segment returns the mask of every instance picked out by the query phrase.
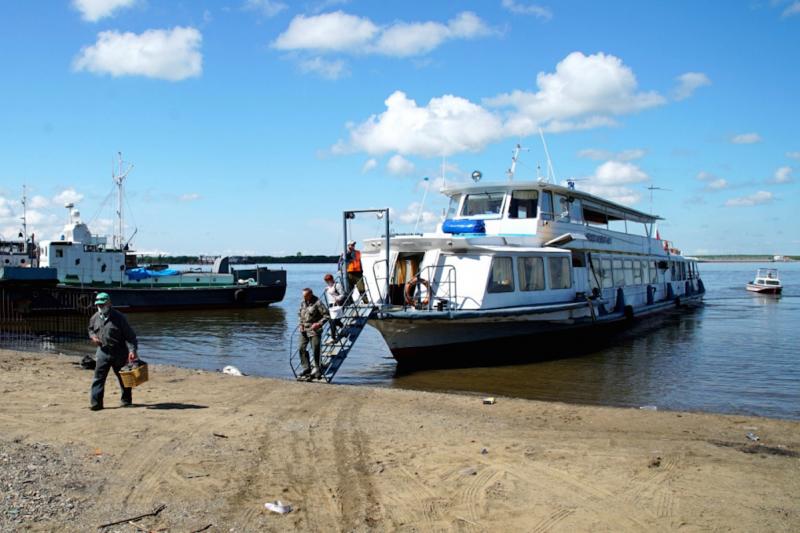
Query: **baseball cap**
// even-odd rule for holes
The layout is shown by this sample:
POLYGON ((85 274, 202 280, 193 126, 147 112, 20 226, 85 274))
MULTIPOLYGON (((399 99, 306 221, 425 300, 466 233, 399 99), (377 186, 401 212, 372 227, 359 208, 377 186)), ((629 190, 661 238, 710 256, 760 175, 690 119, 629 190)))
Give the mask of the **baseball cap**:
POLYGON ((107 293, 103 292, 96 294, 95 303, 97 305, 99 305, 108 303, 110 299, 110 297, 107 293))

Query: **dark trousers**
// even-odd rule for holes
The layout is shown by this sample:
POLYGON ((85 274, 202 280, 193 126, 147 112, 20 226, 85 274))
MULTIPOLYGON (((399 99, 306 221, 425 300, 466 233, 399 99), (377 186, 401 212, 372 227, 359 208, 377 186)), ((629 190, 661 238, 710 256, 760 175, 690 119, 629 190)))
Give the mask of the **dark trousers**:
POLYGON ((132 403, 132 388, 124 388, 119 372, 122 367, 127 363, 127 353, 110 354, 98 348, 96 354, 96 366, 90 396, 90 405, 102 407, 103 403, 105 382, 110 370, 113 370, 118 380, 122 392, 121 399, 122 403, 132 403))
MULTIPOLYGON (((363 279, 363 272, 349 272, 347 273, 349 289, 351 291, 356 287, 358 288, 359 292, 362 296, 362 302, 366 304, 368 301, 366 294, 365 287, 363 279)), ((348 303, 352 302, 352 295, 349 299, 348 303)))
POLYGON ((310 341, 312 346, 315 368, 321 371, 320 362, 320 339, 319 332, 313 335, 309 335, 305 332, 301 332, 301 339, 299 349, 299 353, 302 367, 304 371, 310 369, 307 347, 310 341))

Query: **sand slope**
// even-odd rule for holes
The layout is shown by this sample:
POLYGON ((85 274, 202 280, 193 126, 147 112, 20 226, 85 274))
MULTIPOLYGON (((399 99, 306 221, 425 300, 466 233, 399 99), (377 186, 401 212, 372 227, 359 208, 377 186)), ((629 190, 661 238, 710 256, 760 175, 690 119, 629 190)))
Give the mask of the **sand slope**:
MULTIPOLYGON (((54 477, 25 484, 8 473, 5 492, 40 488, 79 501, 75 513, 37 521, 9 516, 7 500, 0 506, 0 528, 87 532, 101 524, 167 506, 158 516, 137 521, 141 528, 193 531, 212 524, 206 531, 645 531, 800 531, 800 422, 755 418, 576 406, 500 398, 496 405, 483 405, 478 397, 359 387, 334 386, 225 375, 159 366, 152 369, 152 381, 134 391, 135 408, 117 409, 118 391, 109 378, 105 411, 87 411, 91 373, 76 368, 71 357, 0 352, 0 446, 18 452, 42 443, 69 465, 70 482, 54 477), (295 511, 281 517, 264 510, 264 503, 277 498, 293 504, 295 511), (744 436, 751 431, 762 439, 756 444, 744 436)), ((136 531, 130 524, 106 530, 136 531)))

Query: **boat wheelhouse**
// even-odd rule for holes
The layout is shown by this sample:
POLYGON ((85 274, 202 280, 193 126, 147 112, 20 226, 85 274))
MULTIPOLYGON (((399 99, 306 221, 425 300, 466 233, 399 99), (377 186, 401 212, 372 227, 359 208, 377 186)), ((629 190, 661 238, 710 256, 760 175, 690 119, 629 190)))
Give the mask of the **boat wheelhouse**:
POLYGON ((366 240, 361 254, 368 294, 373 302, 382 302, 370 322, 379 330, 397 359, 441 353, 443 348, 456 348, 549 332, 631 319, 700 301, 705 291, 696 264, 654 234, 657 217, 579 190, 542 181, 520 182, 509 181, 500 183, 477 183, 446 188, 442 192, 451 199, 445 218, 433 233, 393 236, 366 240))
POLYGON ((777 269, 765 268, 759 268, 753 280, 745 285, 748 291, 766 294, 780 294, 782 291, 782 286, 777 269))

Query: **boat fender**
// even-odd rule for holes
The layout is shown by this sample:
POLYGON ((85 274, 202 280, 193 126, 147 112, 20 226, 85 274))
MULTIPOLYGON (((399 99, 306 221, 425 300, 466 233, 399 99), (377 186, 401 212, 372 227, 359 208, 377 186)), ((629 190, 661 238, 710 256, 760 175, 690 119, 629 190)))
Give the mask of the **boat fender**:
POLYGON ((419 303, 427 307, 431 290, 429 281, 416 275, 406 283, 404 291, 405 301, 406 305, 415 305, 419 302, 414 297, 415 288, 419 285, 424 285, 427 291, 426 295, 419 303))
POLYGON ((247 296, 246 292, 242 289, 237 289, 234 293, 234 300, 238 303, 243 303, 247 300, 247 296))
POLYGON ((634 311, 632 306, 627 304, 624 308, 624 315, 627 321, 628 320, 633 320, 634 316, 634 311))

